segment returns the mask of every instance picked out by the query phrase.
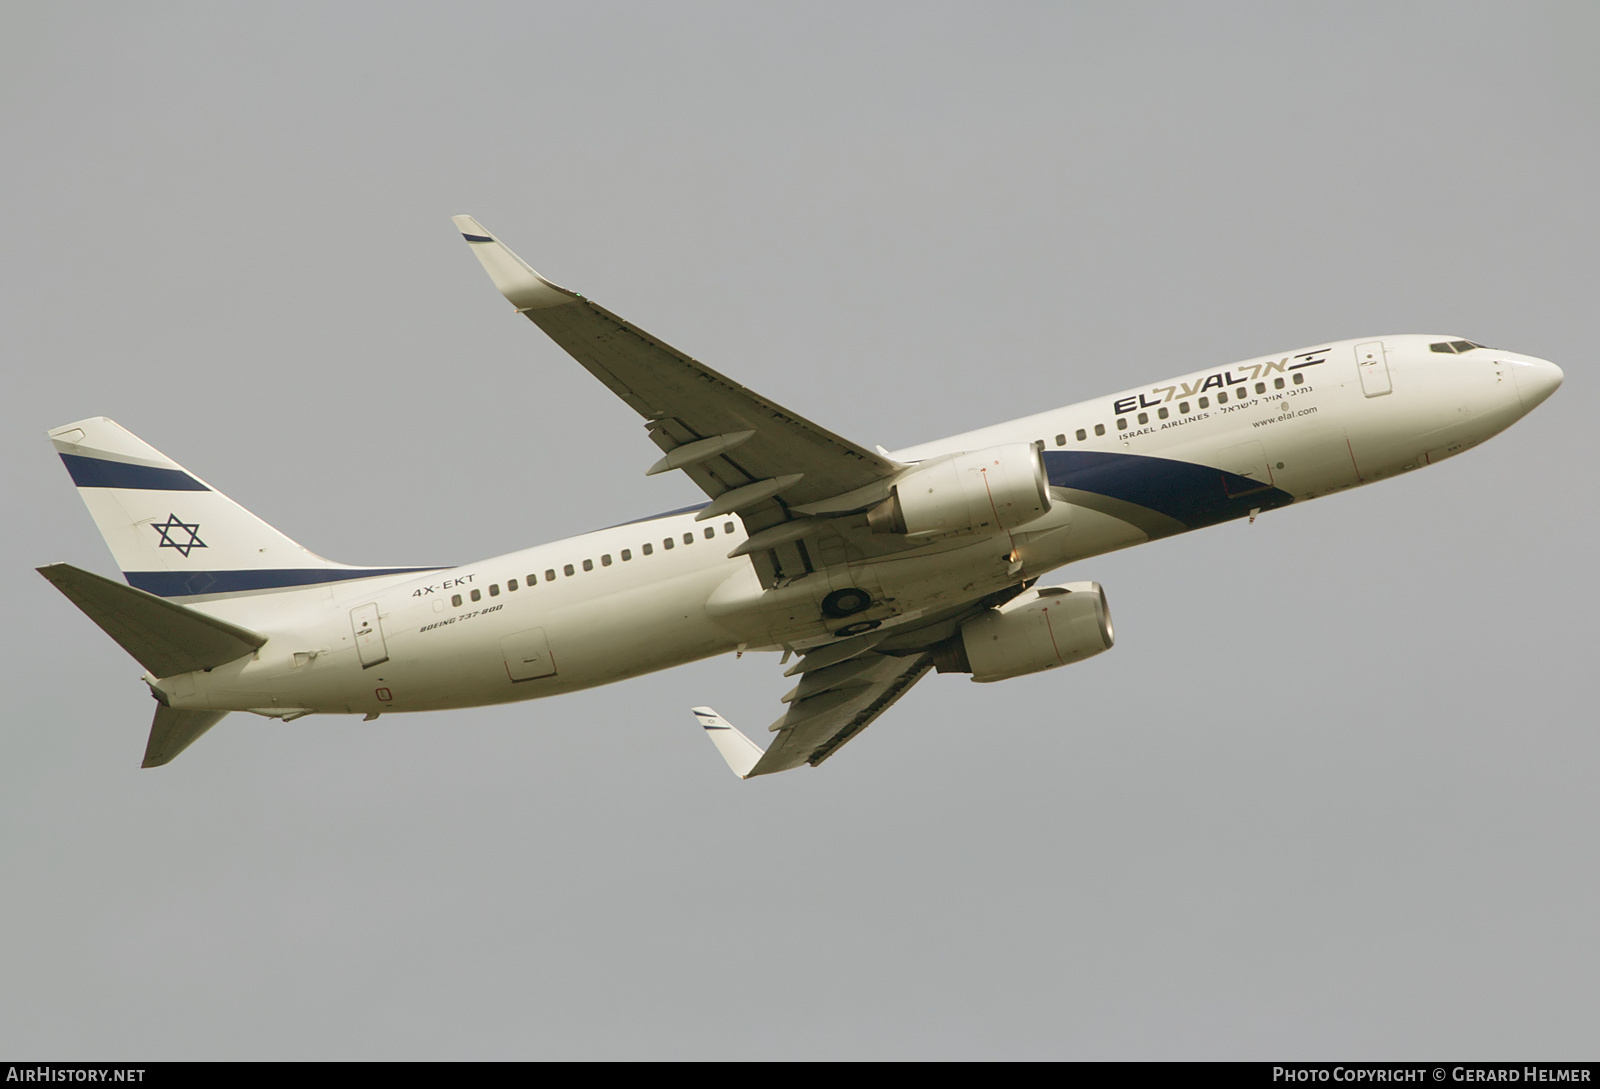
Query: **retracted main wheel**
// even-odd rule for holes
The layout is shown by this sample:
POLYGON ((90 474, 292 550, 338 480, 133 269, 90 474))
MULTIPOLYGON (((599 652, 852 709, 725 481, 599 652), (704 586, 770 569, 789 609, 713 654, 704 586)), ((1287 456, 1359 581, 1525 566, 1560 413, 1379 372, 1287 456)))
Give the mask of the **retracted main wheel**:
POLYGON ((830 592, 822 601, 822 612, 828 617, 838 619, 850 616, 863 611, 871 605, 871 596, 866 592, 857 588, 843 588, 830 592))

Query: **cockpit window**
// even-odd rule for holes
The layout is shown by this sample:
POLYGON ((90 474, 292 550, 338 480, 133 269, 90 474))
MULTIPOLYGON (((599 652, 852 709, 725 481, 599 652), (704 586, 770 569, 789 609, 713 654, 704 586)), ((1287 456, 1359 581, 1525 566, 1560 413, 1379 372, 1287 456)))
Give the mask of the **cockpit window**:
POLYGON ((1477 348, 1482 348, 1486 346, 1463 340, 1444 342, 1438 342, 1430 344, 1431 351, 1441 353, 1464 353, 1477 348))

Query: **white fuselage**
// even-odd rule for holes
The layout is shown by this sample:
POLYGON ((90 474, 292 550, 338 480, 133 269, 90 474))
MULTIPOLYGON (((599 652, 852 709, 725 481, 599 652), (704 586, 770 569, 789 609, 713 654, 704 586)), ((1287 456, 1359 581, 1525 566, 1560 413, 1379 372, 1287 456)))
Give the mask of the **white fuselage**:
POLYGON ((693 510, 629 523, 451 569, 375 577, 305 589, 184 602, 225 620, 248 623, 270 638, 253 658, 154 682, 173 707, 251 710, 267 714, 399 712, 495 704, 583 689, 733 650, 801 648, 833 638, 838 624, 819 617, 814 604, 829 590, 858 586, 873 597, 873 607, 853 619, 893 626, 1037 577, 1059 566, 1142 542, 1375 481, 1449 457, 1498 433, 1541 402, 1560 382, 1560 370, 1539 359, 1485 348, 1447 354, 1429 348, 1442 338, 1407 335, 1348 341, 1212 369, 898 451, 901 463, 1017 442, 1042 442, 1054 501, 1048 514, 1007 534, 947 537, 876 561, 836 556, 802 579, 763 592, 748 558, 726 555, 746 537, 736 516, 696 522, 693 510))

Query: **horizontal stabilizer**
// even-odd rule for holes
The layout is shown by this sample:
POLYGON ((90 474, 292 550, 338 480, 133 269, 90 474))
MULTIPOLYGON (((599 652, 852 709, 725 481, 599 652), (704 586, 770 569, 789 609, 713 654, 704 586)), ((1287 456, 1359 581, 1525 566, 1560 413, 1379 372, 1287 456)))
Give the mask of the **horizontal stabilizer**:
POLYGON ((265 636, 64 563, 43 566, 37 570, 155 677, 162 678, 218 666, 252 652, 267 642, 265 636))
POLYGON ((227 711, 193 710, 178 710, 162 705, 157 708, 141 768, 150 768, 167 764, 225 716, 227 711))
POLYGON ((733 772, 741 778, 746 778, 763 754, 762 750, 712 709, 708 707, 698 707, 691 709, 708 735, 733 772))

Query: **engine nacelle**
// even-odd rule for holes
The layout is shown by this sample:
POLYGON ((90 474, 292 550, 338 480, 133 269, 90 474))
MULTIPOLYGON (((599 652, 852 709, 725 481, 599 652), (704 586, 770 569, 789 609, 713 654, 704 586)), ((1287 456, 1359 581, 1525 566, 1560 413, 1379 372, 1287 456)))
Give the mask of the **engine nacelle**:
POLYGON ((935 666, 942 672, 971 672, 974 682, 991 682, 1045 670, 1080 661, 1109 649, 1114 641, 1112 621, 1102 587, 1096 582, 1077 582, 1059 586, 1037 587, 964 623, 956 637, 936 651, 935 666))
POLYGON ((996 532, 1026 524, 1047 513, 1051 504, 1047 476, 1040 451, 1031 443, 1015 443, 945 456, 917 464, 896 480, 889 498, 870 511, 867 518, 874 533, 920 536, 996 532))

